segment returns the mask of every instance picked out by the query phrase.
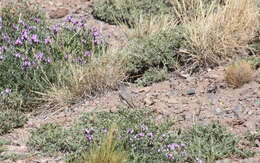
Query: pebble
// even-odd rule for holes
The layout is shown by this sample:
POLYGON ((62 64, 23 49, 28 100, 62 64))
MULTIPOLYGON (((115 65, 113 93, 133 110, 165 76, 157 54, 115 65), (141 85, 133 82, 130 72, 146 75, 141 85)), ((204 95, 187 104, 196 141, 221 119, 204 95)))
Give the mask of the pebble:
POLYGON ((186 94, 189 95, 194 95, 195 94, 195 90, 194 89, 190 89, 186 91, 186 94))
POLYGON ((219 108, 216 108, 215 110, 215 114, 218 115, 222 114, 223 111, 219 108))
POLYGON ((244 108, 240 105, 236 105, 233 109, 233 111, 235 111, 237 113, 241 113, 243 109, 244 108))
POLYGON ((257 100, 255 103, 256 107, 260 107, 260 100, 257 100))

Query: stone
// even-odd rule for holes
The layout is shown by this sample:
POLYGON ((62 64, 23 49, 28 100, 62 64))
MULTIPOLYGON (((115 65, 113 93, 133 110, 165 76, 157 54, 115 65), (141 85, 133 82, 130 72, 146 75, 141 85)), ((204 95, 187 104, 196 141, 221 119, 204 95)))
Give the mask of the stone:
POLYGON ((236 105, 233 109, 233 111, 237 113, 241 113, 243 109, 244 108, 240 105, 236 105))
POLYGON ((258 100, 255 102, 255 106, 259 108, 260 108, 260 100, 258 100))
POLYGON ((178 99, 177 101, 176 97, 170 97, 170 98, 165 100, 167 103, 172 104, 177 104, 178 103, 178 99))
POLYGON ((222 114, 223 112, 220 108, 216 108, 215 110, 215 114, 218 115, 222 114))
POLYGON ((49 12, 49 17, 52 19, 57 19, 62 18, 69 14, 69 10, 65 8, 58 8, 49 12))
POLYGON ((151 101, 151 98, 148 97, 144 99, 144 103, 146 106, 150 106, 154 104, 155 103, 152 99, 151 101))
POLYGON ((194 89, 190 89, 186 91, 186 94, 189 95, 194 95, 195 94, 195 90, 194 89))

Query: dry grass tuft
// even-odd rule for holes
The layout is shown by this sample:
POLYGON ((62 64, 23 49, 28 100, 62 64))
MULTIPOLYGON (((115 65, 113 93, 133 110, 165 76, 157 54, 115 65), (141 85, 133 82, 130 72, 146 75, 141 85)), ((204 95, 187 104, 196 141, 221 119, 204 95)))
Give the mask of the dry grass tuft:
POLYGON ((225 5, 221 5, 215 1, 206 4, 205 0, 172 0, 172 3, 175 3, 175 10, 181 23, 183 24, 184 30, 184 36, 186 40, 185 55, 189 55, 193 61, 195 61, 196 65, 206 65, 215 66, 232 58, 240 57, 242 51, 248 48, 248 43, 254 36, 258 24, 257 20, 258 10, 256 0, 226 0, 225 5))
POLYGON ((153 16, 149 18, 144 18, 141 14, 140 16, 135 24, 131 27, 133 28, 129 28, 128 25, 120 23, 122 24, 120 26, 124 34, 126 35, 128 39, 138 38, 142 38, 156 34, 160 33, 159 32, 168 30, 172 29, 177 25, 177 21, 174 19, 173 19, 171 15, 167 15, 153 16))
POLYGON ((127 162, 127 156, 126 152, 116 149, 117 147, 116 132, 116 128, 114 127, 112 127, 109 131, 106 137, 103 141, 100 147, 96 145, 90 152, 89 155, 83 156, 83 160, 82 163, 122 163, 127 162))
POLYGON ((236 88, 243 86, 246 83, 250 82, 252 80, 253 74, 253 70, 251 66, 248 62, 244 61, 240 61, 238 62, 233 64, 228 67, 227 68, 225 74, 225 78, 229 86, 236 88))
POLYGON ((44 93, 40 93, 41 97, 40 100, 44 101, 57 106, 60 107, 73 103, 83 98, 100 93, 104 92, 106 90, 112 89, 116 89, 118 85, 118 82, 122 81, 125 77, 124 59, 117 56, 113 53, 114 54, 106 54, 97 58, 93 57, 90 63, 84 66, 77 65, 73 64, 69 64, 63 67, 67 67, 61 72, 60 80, 59 84, 54 85, 50 85, 50 89, 49 89, 44 93))

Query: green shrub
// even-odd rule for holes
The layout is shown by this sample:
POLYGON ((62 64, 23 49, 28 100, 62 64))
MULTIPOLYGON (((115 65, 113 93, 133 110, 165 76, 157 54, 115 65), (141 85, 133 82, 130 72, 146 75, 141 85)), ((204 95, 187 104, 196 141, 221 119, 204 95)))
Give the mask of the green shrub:
POLYGON ((0 135, 6 134, 7 133, 13 129, 16 128, 21 127, 26 123, 27 119, 22 113, 17 111, 11 110, 3 110, 5 111, 0 111, 0 135))
POLYGON ((168 0, 141 0, 143 1, 137 0, 101 0, 97 1, 94 1, 93 8, 93 13, 92 13, 96 18, 104 21, 111 24, 115 24, 122 23, 122 22, 131 26, 132 25, 136 22, 136 18, 138 18, 141 16, 145 17, 149 17, 152 15, 157 15, 170 13, 170 4, 166 1, 168 0))
POLYGON ((154 35, 139 39, 135 39, 129 43, 128 47, 123 50, 122 49, 122 53, 127 56, 127 74, 132 82, 133 81, 138 78, 142 76, 145 72, 150 70, 151 68, 160 69, 164 69, 168 71, 176 69, 180 63, 178 51, 182 43, 182 37, 180 31, 180 26, 177 29, 164 31, 154 35))
POLYGON ((115 112, 98 112, 86 113, 72 126, 68 128, 64 128, 49 124, 43 126, 33 131, 28 143, 31 149, 43 151, 52 155, 57 152, 61 152, 67 155, 67 161, 81 160, 82 155, 88 157, 86 155, 94 144, 100 144, 105 137, 108 129, 114 124, 117 124, 117 137, 118 147, 122 147, 128 154, 129 162, 183 162, 187 161, 194 162, 200 160, 211 161, 236 155, 242 157, 253 156, 249 151, 239 149, 237 146, 239 141, 235 136, 229 133, 222 127, 217 124, 201 126, 195 126, 191 129, 185 130, 179 130, 171 131, 172 122, 166 117, 164 122, 159 123, 155 121, 155 115, 151 111, 144 109, 133 109, 121 108, 115 112))
POLYGON ((227 131, 226 129, 221 126, 217 124, 213 124, 209 125, 199 126, 195 126, 190 130, 184 132, 181 138, 183 141, 187 143, 187 150, 189 157, 193 160, 202 159, 200 160, 204 160, 207 162, 213 162, 216 160, 225 158, 230 157, 235 155, 239 157, 245 158, 246 157, 250 157, 254 154, 253 152, 238 148, 239 139, 232 134, 228 132, 227 131))
POLYGON ((154 69, 153 69, 146 71, 143 75, 143 76, 137 79, 136 82, 139 86, 148 86, 154 83, 156 83, 167 79, 167 71, 163 69, 162 70, 158 69, 160 70, 154 69))
POLYGON ((2 8, 0 20, 0 72, 0 99, 1 104, 4 103, 0 108, 7 107, 5 106, 16 108, 20 106, 25 109, 29 104, 31 108, 40 101, 35 101, 39 95, 35 92, 43 92, 51 85, 65 79, 58 79, 61 69, 64 70, 65 63, 80 64, 78 65, 88 64, 91 58, 96 55, 98 56, 102 48, 105 47, 103 38, 96 28, 90 29, 86 29, 84 20, 77 20, 69 16, 64 24, 49 26, 46 22, 45 18, 38 9, 25 2, 23 3, 9 4, 2 8), (4 97, 6 90, 8 90, 9 98, 4 97))

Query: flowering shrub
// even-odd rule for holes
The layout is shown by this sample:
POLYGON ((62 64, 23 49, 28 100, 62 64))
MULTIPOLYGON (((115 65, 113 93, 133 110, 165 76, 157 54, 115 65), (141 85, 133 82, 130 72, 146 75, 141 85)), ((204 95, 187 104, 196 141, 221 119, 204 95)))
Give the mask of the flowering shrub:
POLYGON ((68 128, 64 128, 53 124, 44 125, 32 132, 32 135, 28 143, 31 148, 36 150, 40 150, 47 153, 61 152, 68 155, 67 156, 68 161, 81 160, 82 153, 88 153, 93 144, 99 144, 102 140, 103 136, 107 135, 108 130, 113 124, 117 124, 117 139, 120 147, 128 153, 128 158, 130 162, 199 162, 203 160, 211 161, 229 156, 232 154, 238 154, 246 157, 248 153, 242 151, 236 147, 238 141, 234 136, 228 133, 220 125, 195 126, 191 129, 186 131, 178 130, 171 130, 172 123, 166 117, 164 122, 159 123, 155 121, 155 114, 146 109, 134 109, 120 108, 115 112, 106 112, 86 113, 72 126, 68 128))
POLYGON ((8 105, 10 101, 8 100, 11 96, 15 98, 16 96, 17 105, 24 106, 35 103, 34 98, 38 95, 34 92, 42 92, 47 89, 49 85, 57 82, 60 68, 68 63, 77 64, 87 64, 93 56, 99 54, 100 50, 104 47, 105 43, 104 39, 97 28, 90 29, 86 29, 84 20, 68 17, 63 24, 49 26, 46 22, 44 16, 41 15, 39 11, 25 4, 23 5, 16 4, 17 9, 12 5, 8 5, 2 9, 0 19, 0 85, 0 93, 9 90, 8 94, 14 94, 17 96, 10 95, 8 99, 4 93, 0 94, 0 99, 1 105, 8 105), (5 100, 5 104, 1 103, 5 100))

